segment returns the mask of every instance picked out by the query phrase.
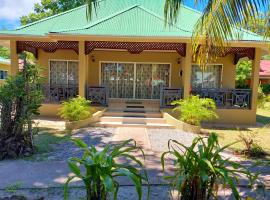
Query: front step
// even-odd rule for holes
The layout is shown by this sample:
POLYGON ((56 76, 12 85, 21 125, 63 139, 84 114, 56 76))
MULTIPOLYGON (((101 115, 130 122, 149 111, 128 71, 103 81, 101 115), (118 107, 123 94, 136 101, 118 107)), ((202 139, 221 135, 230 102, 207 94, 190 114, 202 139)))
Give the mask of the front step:
POLYGON ((148 124, 132 123, 127 123, 129 124, 118 122, 100 122, 96 123, 96 126, 101 127, 137 127, 152 128, 156 128, 160 129, 163 128, 170 129, 174 129, 174 127, 170 125, 166 124, 149 123, 148 124))
POLYGON ((100 118, 100 122, 115 122, 128 123, 132 123, 137 124, 135 123, 142 124, 147 124, 151 123, 156 124, 162 124, 166 123, 166 120, 163 118, 153 118, 137 117, 121 117, 115 116, 113 117, 109 116, 105 116, 100 118))
POLYGON ((160 105, 159 101, 155 100, 135 100, 129 99, 131 100, 115 99, 109 99, 109 107, 107 111, 103 115, 100 119, 100 122, 96 123, 97 126, 104 127, 137 127, 160 128, 175 128, 172 126, 167 124, 165 120, 160 112, 160 105))
POLYGON ((146 111, 140 112, 129 112, 113 111, 109 111, 111 110, 107 111, 102 115, 105 116, 111 116, 128 117, 140 117, 157 118, 161 118, 162 116, 163 115, 159 112, 144 112, 146 111))

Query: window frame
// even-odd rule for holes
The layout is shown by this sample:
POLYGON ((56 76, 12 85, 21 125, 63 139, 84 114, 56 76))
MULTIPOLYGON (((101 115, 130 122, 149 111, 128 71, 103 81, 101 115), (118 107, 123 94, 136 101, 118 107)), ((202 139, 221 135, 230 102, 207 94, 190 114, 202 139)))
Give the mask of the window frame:
POLYGON ((6 80, 8 76, 8 70, 4 70, 0 69, 0 73, 2 71, 4 73, 6 73, 6 77, 5 78, 1 78, 0 76, 0 80, 6 80))
MULTIPOLYGON (((221 66, 220 77, 220 84, 218 88, 222 88, 223 86, 223 76, 224 64, 220 63, 208 63, 210 64, 206 64, 206 66, 212 66, 216 65, 221 66)), ((190 80, 192 76, 192 67, 195 66, 199 66, 199 67, 201 66, 197 63, 191 63, 191 75, 190 80)), ((202 87, 200 88, 206 88, 203 86, 204 80, 203 82, 204 78, 203 76, 204 72, 204 69, 202 72, 202 87)), ((191 79, 190 81, 191 87, 193 87, 192 84, 191 79)))
MULTIPOLYGON (((67 78, 66 85, 70 85, 68 84, 68 80, 69 72, 68 74, 69 66, 69 62, 77 62, 78 64, 78 71, 79 69, 79 60, 74 60, 58 59, 49 59, 48 61, 49 75, 48 73, 49 77, 49 81, 48 79, 49 85, 51 85, 51 62, 66 62, 67 64, 67 78)), ((79 82, 79 79, 78 80, 79 82)))

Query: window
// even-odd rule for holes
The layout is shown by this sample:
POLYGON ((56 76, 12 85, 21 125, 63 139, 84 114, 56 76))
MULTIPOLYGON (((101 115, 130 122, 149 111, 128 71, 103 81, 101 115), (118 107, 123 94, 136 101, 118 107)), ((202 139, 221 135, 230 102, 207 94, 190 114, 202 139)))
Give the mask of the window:
POLYGON ((53 85, 67 85, 65 84, 72 85, 78 85, 78 62, 76 61, 50 61, 50 84, 53 85))
POLYGON ((7 71, 3 70, 0 70, 0 80, 5 80, 7 77, 7 73, 8 75, 7 71))
POLYGON ((203 69, 198 65, 192 65, 191 85, 192 87, 193 88, 220 88, 221 86, 221 79, 222 69, 222 65, 216 65, 212 64, 214 65, 208 65, 203 69))

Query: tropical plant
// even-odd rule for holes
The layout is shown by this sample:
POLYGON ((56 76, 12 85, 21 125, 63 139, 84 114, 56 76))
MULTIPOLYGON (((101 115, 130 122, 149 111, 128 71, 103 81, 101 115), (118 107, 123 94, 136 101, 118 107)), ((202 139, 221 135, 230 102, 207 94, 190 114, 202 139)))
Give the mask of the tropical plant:
MULTIPOLYGON (((84 151, 82 158, 73 157, 68 160, 68 164, 70 169, 74 174, 74 176, 71 176, 67 181, 64 188, 64 194, 65 200, 68 199, 68 185, 74 178, 78 178, 82 180, 85 186, 87 194, 87 200, 105 200, 109 193, 113 194, 114 199, 117 199, 117 195, 119 187, 119 183, 116 177, 128 177, 132 181, 135 186, 138 195, 138 199, 142 199, 142 185, 144 180, 148 185, 148 181, 147 172, 143 168, 143 164, 137 156, 132 155, 132 153, 137 152, 141 152, 144 159, 144 153, 142 149, 138 147, 135 141, 131 139, 124 142, 118 145, 107 145, 103 150, 99 151, 93 146, 89 148, 86 143, 79 139, 73 139, 73 142, 84 151), (119 161, 119 159, 125 159, 125 161, 122 165, 119 161), (129 162, 132 162, 138 166, 136 167, 130 165, 129 162), (81 165, 85 170, 80 169, 81 165)), ((149 187, 148 189, 148 197, 149 195, 149 187)))
POLYGON ((266 108, 266 103, 269 102, 270 102, 270 95, 266 95, 263 91, 261 85, 258 87, 258 92, 257 103, 257 107, 260 108, 264 108, 262 109, 266 108))
POLYGON ((64 101, 59 111, 59 115, 64 119, 68 121, 77 121, 86 119, 92 116, 93 109, 90 106, 91 102, 90 100, 86 100, 84 97, 78 96, 75 98, 73 98, 67 101, 64 101))
POLYGON ((6 59, 10 58, 10 50, 6 47, 0 46, 0 57, 6 58, 6 59))
MULTIPOLYGON (((260 19, 260 34, 264 35, 267 40, 270 36, 269 18, 270 14, 269 0, 194 0, 195 5, 199 3, 205 6, 202 14, 193 31, 192 40, 192 49, 195 60, 200 64, 205 64, 210 62, 218 57, 218 52, 224 52, 226 47, 230 46, 229 42, 236 40, 241 37, 239 30, 246 28, 249 22, 256 23, 259 15, 260 19), (216 47, 221 51, 217 51, 216 47)), ((165 3, 164 12, 165 20, 170 22, 172 24, 176 22, 178 18, 181 6, 184 0, 166 0, 165 3)), ((88 6, 87 13, 88 19, 91 19, 92 14, 98 5, 100 0, 85 0, 88 6)))
POLYGON ((244 132, 246 133, 241 132, 238 136, 239 137, 239 141, 242 142, 245 148, 245 149, 240 152, 246 156, 251 157, 261 157, 266 155, 266 153, 260 145, 258 144, 256 139, 258 135, 258 132, 256 131, 253 131, 249 132, 244 132))
POLYGON ((39 108, 41 104, 43 97, 40 85, 42 78, 40 75, 40 71, 38 67, 29 63, 26 59, 24 69, 15 76, 13 77, 8 77, 4 85, 0 86, 0 160, 10 158, 16 158, 25 155, 29 155, 34 152, 33 135, 34 133, 32 125, 32 121, 34 116, 39 115, 39 108))
POLYGON ((176 190, 178 193, 178 199, 184 200, 188 200, 192 199, 201 200, 216 198, 219 186, 220 185, 224 186, 229 185, 233 193, 234 199, 241 199, 236 185, 238 181, 239 173, 249 179, 252 184, 256 177, 257 176, 252 174, 237 162, 230 161, 230 158, 223 158, 220 153, 233 144, 220 147, 216 133, 211 133, 208 138, 206 137, 197 137, 193 140, 192 145, 188 147, 174 140, 168 140, 168 146, 169 150, 161 155, 161 160, 163 171, 165 170, 165 165, 166 157, 174 158, 174 174, 164 178, 169 181, 172 190, 176 190))
POLYGON ((236 88, 243 88, 241 89, 249 88, 248 80, 250 80, 251 76, 252 66, 252 62, 249 60, 241 60, 237 63, 236 70, 236 88))
POLYGON ((200 125, 202 121, 206 121, 210 120, 215 119, 218 117, 215 111, 216 107, 215 103, 212 99, 206 98, 201 98, 198 96, 191 96, 187 99, 177 100, 173 102, 172 101, 172 105, 177 106, 172 110, 175 112, 180 112, 179 119, 189 124, 198 126, 200 125))
POLYGON ((267 84, 261 84, 262 92, 266 95, 270 95, 270 84, 269 83, 267 84))

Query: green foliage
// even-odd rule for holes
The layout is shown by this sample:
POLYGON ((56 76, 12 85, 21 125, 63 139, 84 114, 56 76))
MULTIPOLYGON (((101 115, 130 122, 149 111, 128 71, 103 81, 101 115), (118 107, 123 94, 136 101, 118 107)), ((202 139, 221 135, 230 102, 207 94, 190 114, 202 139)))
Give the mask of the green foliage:
POLYGON ((20 19, 21 24, 24 25, 28 24, 53 15, 58 14, 65 11, 75 8, 84 4, 85 2, 85 0, 41 0, 41 3, 36 3, 34 6, 34 11, 30 13, 26 16, 22 16, 20 19))
POLYGON ((241 153, 245 155, 245 156, 252 157, 262 157, 266 155, 266 153, 261 146, 259 146, 256 139, 258 135, 258 132, 254 131, 250 132, 242 133, 240 133, 238 137, 245 147, 245 148, 241 153))
POLYGON ((0 46, 0 57, 2 57, 8 59, 10 58, 10 50, 8 48, 0 46))
POLYGON ((41 104, 43 97, 42 92, 40 89, 40 83, 41 79, 38 67, 27 62, 26 63, 23 71, 18 73, 15 77, 8 77, 4 85, 0 86, 0 103, 1 107, 0 114, 1 112, 0 129, 0 159, 13 158, 33 153, 34 146, 33 143, 33 135, 32 120, 34 116, 39 115, 39 108, 41 104))
POLYGON ((262 56, 262 60, 270 60, 270 55, 269 54, 267 55, 262 56))
POLYGON ((244 88, 249 88, 248 81, 251 77, 252 66, 252 62, 248 60, 241 60, 237 63, 236 70, 236 88, 241 88, 246 89, 244 88))
POLYGON ((267 95, 268 94, 270 94, 270 84, 261 84, 262 92, 267 95))
POLYGON ((21 188, 23 184, 20 182, 16 182, 16 183, 9 185, 6 187, 5 186, 5 191, 9 193, 16 193, 17 190, 21 188))
POLYGON ((231 189, 236 200, 237 199, 241 199, 236 185, 237 185, 239 174, 247 177, 252 184, 257 176, 253 175, 240 164, 221 157, 220 153, 226 149, 231 145, 227 145, 221 148, 218 142, 217 134, 211 133, 208 138, 206 137, 198 137, 194 139, 190 147, 188 147, 174 140, 170 140, 168 143, 169 151, 162 153, 161 160, 163 171, 165 168, 165 163, 166 157, 170 158, 174 157, 174 165, 175 169, 173 175, 164 178, 169 181, 172 189, 178 191, 178 196, 181 200, 200 199, 204 200, 216 197, 218 190, 218 185, 228 185, 231 189))
POLYGON ((59 112, 59 115, 64 119, 68 121, 77 121, 86 119, 92 116, 92 110, 90 106, 91 102, 91 101, 85 99, 84 97, 79 96, 77 97, 72 99, 68 101, 63 102, 59 112))
POLYGON ((200 125, 202 121, 206 121, 211 120, 217 118, 217 116, 216 111, 215 113, 216 107, 215 103, 212 99, 206 98, 199 98, 199 96, 192 96, 187 99, 179 100, 172 102, 172 105, 175 105, 174 111, 180 112, 180 114, 179 119, 189 124, 198 126, 200 125))
MULTIPOLYGON (((136 152, 140 151, 144 158, 144 153, 142 149, 138 147, 135 141, 130 139, 130 140, 125 141, 121 144, 112 146, 108 144, 103 150, 99 151, 93 146, 89 148, 86 143, 79 139, 73 139, 74 143, 84 151, 82 158, 73 157, 68 160, 69 167, 74 175, 69 178, 65 184, 64 193, 65 200, 68 199, 68 186, 69 182, 76 178, 83 180, 87 193, 87 200, 106 200, 108 194, 111 192, 116 200, 119 187, 119 183, 116 177, 126 177, 130 179, 133 183, 136 189, 138 195, 138 199, 141 200, 142 198, 142 186, 144 180, 148 183, 147 173, 144 169, 141 174, 140 169, 144 168, 142 163, 137 157, 132 155, 132 152, 136 152), (122 164, 118 163, 118 159, 124 159, 127 161, 122 164), (138 166, 137 168, 132 166, 128 164, 129 162, 134 163, 138 166), (85 170, 81 169, 83 166, 85 170)), ((149 195, 149 189, 148 191, 148 197, 149 195)))
POLYGON ((266 103, 269 102, 270 102, 270 95, 266 95, 263 91, 261 85, 260 85, 258 89, 258 92, 257 105, 258 108, 264 108, 262 109, 266 108, 266 103))

